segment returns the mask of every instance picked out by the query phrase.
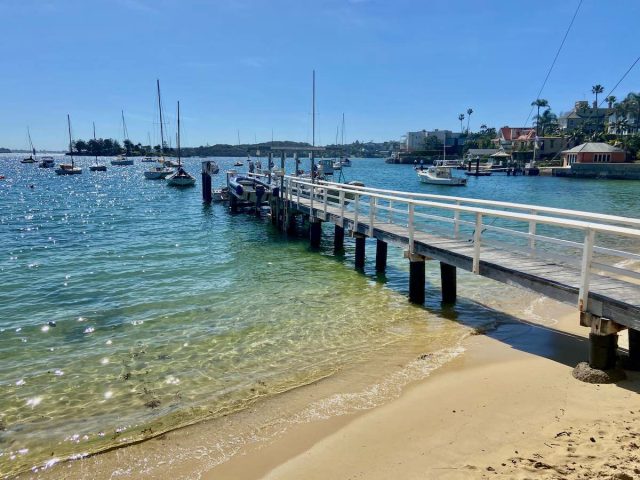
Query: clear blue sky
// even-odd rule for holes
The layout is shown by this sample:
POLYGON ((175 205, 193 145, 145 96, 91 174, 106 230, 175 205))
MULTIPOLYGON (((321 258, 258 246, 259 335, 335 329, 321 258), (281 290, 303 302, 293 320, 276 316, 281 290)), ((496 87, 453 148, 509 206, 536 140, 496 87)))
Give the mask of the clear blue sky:
MULTIPOLYGON (((317 144, 332 143, 342 112, 346 115, 346 141, 397 139, 408 130, 443 128, 459 130, 458 114, 470 107, 475 111, 470 122, 472 131, 483 123, 494 127, 523 124, 579 0, 541 0, 532 3, 497 0, 101 0, 0 0, 0 59, 0 146, 25 148, 27 124, 38 148, 64 149, 66 142, 66 114, 70 112, 75 137, 88 138, 95 119, 99 136, 121 138, 120 110, 124 108, 131 140, 145 143, 150 131, 156 144, 155 79, 160 78, 168 121, 174 122, 176 100, 181 100, 184 145, 235 143, 239 129, 242 142, 270 140, 272 128, 276 139, 311 141, 311 70, 317 69, 317 144)), ((585 0, 543 95, 556 112, 568 110, 576 99, 592 99, 591 86, 600 82, 608 92, 640 52, 638 30, 639 0, 585 0)), ((615 91, 619 97, 631 90, 640 90, 640 65, 615 91)))

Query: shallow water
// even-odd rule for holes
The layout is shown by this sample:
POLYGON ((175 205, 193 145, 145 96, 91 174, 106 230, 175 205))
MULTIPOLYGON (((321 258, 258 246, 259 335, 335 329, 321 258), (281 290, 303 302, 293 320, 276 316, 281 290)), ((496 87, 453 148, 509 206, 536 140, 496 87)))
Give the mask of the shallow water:
MULTIPOLYGON (((353 244, 347 243, 345 256, 333 256, 330 228, 324 231, 321 253, 309 251, 307 241, 282 236, 264 219, 227 213, 222 205, 203 206, 198 187, 180 191, 142 178, 144 163, 68 177, 57 177, 52 171, 21 164, 12 156, 3 156, 0 163, 0 234, 0 361, 0 474, 11 474, 145 438, 184 425, 236 411, 302 385, 344 374, 355 364, 374 364, 379 356, 396 358, 379 370, 395 384, 403 383, 392 373, 396 363, 409 366, 418 353, 435 352, 449 356, 469 329, 495 322, 496 313, 476 303, 521 311, 539 299, 533 295, 466 274, 460 275, 460 301, 452 308, 439 304, 437 268, 428 268, 428 299, 424 309, 406 302, 408 267, 399 249, 390 248, 389 269, 384 277, 353 271, 353 244)), ((495 176, 469 179, 469 185, 454 194, 573 208, 640 217, 639 182, 596 181, 548 178, 495 176)), ((345 172, 347 180, 362 179, 368 186, 451 194, 447 188, 419 184, 410 166, 386 165, 379 159, 357 159, 345 172)), ((345 409, 356 408, 363 396, 347 397, 345 409)), ((188 170, 198 173, 199 159, 187 159, 188 170)), ((232 159, 217 159, 223 169, 232 166, 232 159)), ((375 380, 369 378, 360 385, 363 392, 375 380)), ((80 159, 79 164, 88 166, 90 159, 80 159)), ((329 408, 326 415, 340 413, 329 408)))

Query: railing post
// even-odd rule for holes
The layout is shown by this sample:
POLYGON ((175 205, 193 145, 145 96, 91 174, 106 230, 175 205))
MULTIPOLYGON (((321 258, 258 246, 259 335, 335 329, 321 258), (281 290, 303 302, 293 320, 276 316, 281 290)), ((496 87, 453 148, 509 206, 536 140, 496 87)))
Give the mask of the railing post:
POLYGON ((315 184, 311 184, 310 189, 310 214, 312 214, 313 216, 314 202, 315 184))
POLYGON ((389 210, 388 217, 388 223, 392 224, 393 222, 393 201, 389 200, 388 205, 389 210))
POLYGON ((359 197, 360 197, 359 193, 355 193, 355 208, 354 217, 353 232, 358 232, 358 227, 359 201, 359 197))
POLYGON ((473 259, 472 272, 475 274, 479 274, 480 249, 482 229, 482 216, 480 213, 476 213, 476 218, 474 236, 474 248, 473 259))
POLYGON ((344 220, 345 200, 345 194, 344 190, 340 190, 339 193, 340 213, 341 223, 340 227, 344 228, 344 220))
POLYGON ((375 209, 376 198, 372 196, 370 196, 369 209, 369 225, 370 223, 369 231, 369 238, 373 237, 375 209))
POLYGON ((595 238, 595 231, 589 228, 586 228, 583 249, 583 253, 581 265, 581 275, 578 302, 578 307, 580 312, 587 312, 589 288, 591 266, 593 254, 593 249, 595 238))
POLYGON ((300 187, 299 183, 296 183, 297 202, 298 210, 300 206, 300 187))
MULTIPOLYGON (((459 237, 460 217, 460 212, 459 210, 455 210, 454 215, 454 238, 458 238, 459 237)), ((460 201, 456 201, 456 205, 460 207, 460 201)))
MULTIPOLYGON (((530 220, 529 225, 529 246, 531 250, 535 250, 535 243, 536 225, 536 221, 534 220, 530 220)), ((535 210, 531 210, 530 213, 532 215, 537 215, 537 211, 535 210)))
POLYGON ((408 205, 408 221, 409 251, 410 255, 414 253, 414 206, 411 202, 408 205))
POLYGON ((328 189, 326 185, 324 187, 324 206, 323 210, 324 214, 324 218, 326 221, 327 217, 328 193, 328 189))

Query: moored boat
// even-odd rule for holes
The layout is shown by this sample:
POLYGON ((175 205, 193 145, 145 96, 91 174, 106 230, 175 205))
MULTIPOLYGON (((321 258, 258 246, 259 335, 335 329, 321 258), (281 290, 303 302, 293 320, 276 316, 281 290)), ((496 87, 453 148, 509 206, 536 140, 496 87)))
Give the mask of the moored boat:
POLYGON ((68 121, 69 143, 69 155, 71 160, 71 164, 59 164, 58 168, 55 169, 55 173, 58 175, 73 175, 82 173, 82 169, 75 166, 72 151, 72 138, 70 122, 70 117, 71 116, 67 115, 68 121))
POLYGON ((165 179, 175 171, 171 168, 160 165, 152 168, 144 172, 144 178, 154 180, 157 179, 165 179))
POLYGON ((53 168, 55 165, 55 161, 53 157, 49 156, 43 156, 40 161, 38 166, 40 167, 38 168, 53 168))
POLYGON ((177 155, 178 160, 177 169, 174 173, 167 177, 167 183, 169 186, 180 187, 190 187, 195 185, 195 178, 184 169, 181 164, 180 130, 180 105, 178 101, 177 112, 177 155))
MULTIPOLYGON (((95 164, 89 167, 90 171, 106 171, 107 169, 106 165, 98 163, 98 157, 96 153, 95 158, 95 164)), ((95 123, 94 121, 93 123, 93 132, 94 142, 96 142, 95 123)))
POLYGON ((420 180, 423 183, 439 185, 458 186, 465 186, 468 179, 454 176, 452 172, 456 169, 456 166, 447 165, 442 162, 437 162, 434 165, 429 167, 425 170, 418 170, 417 173, 420 180))
MULTIPOLYGON (((124 153, 117 156, 116 159, 111 160, 111 165, 116 166, 125 166, 134 164, 134 160, 128 157, 126 151, 124 153)), ((126 125, 123 111, 121 111, 122 119, 123 134, 125 144, 128 140, 128 133, 126 125)))
POLYGON ((20 160, 21 163, 26 164, 36 163, 37 159, 36 155, 36 151, 33 145, 31 137, 29 128, 27 128, 29 145, 30 146, 31 154, 27 157, 20 160))

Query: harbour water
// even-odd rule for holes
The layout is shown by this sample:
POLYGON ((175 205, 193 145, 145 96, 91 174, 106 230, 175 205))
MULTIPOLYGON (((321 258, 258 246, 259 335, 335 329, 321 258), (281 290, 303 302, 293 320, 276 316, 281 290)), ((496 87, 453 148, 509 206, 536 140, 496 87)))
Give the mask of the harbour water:
MULTIPOLYGON (((227 213, 223 205, 202 205, 199 185, 186 191, 169 188, 161 181, 144 181, 142 173, 148 164, 108 168, 108 172, 89 172, 90 159, 80 159, 83 175, 58 178, 51 170, 20 164, 16 156, 4 155, 0 161, 0 237, 0 360, 0 476, 17 474, 144 439, 186 425, 235 413, 240 419, 247 407, 272 404, 302 386, 333 379, 329 394, 342 400, 318 404, 296 398, 300 419, 335 415, 373 406, 394 395, 406 382, 420 378, 461 352, 459 341, 475 329, 510 320, 501 310, 525 318, 540 299, 533 294, 462 273, 459 279, 460 301, 453 307, 443 307, 439 301, 437 268, 428 268, 428 294, 424 309, 406 302, 408 267, 399 249, 390 249, 387 275, 359 274, 353 270, 353 245, 347 241, 345 256, 334 256, 328 228, 320 253, 310 251, 306 240, 284 237, 264 219, 227 213)), ((411 166, 385 164, 382 159, 354 159, 352 167, 343 169, 348 180, 362 180, 367 186, 491 199, 640 217, 639 182, 496 176, 470 179, 467 187, 453 190, 419 183, 411 166)), ((186 159, 187 169, 198 174, 201 159, 186 159)), ((222 171, 232 166, 234 159, 217 159, 222 171)), ((230 451, 220 447, 222 461, 230 451)))

